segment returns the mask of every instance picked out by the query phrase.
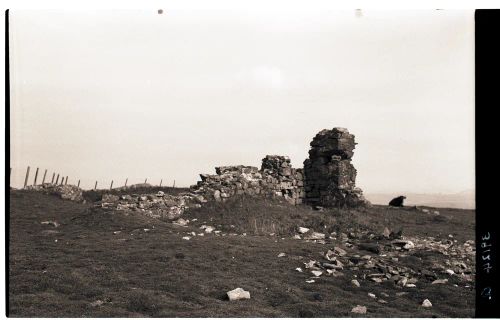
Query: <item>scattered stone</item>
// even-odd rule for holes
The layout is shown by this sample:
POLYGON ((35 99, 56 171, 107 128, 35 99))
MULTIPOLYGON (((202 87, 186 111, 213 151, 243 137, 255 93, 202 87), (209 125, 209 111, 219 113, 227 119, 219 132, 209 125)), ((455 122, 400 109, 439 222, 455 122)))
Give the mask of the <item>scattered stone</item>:
POLYGON ((213 233, 211 232, 215 230, 215 229, 214 227, 208 226, 204 229, 205 233, 213 233))
POLYGON ((448 279, 437 279, 439 280, 435 280, 431 283, 434 284, 446 284, 448 281, 448 279))
POLYGON ((408 240, 393 240, 392 243, 394 245, 397 247, 399 247, 408 250, 415 248, 415 244, 412 241, 408 240))
POLYGON ((351 282, 354 286, 359 287, 360 287, 360 284, 358 280, 354 279, 352 280, 351 281, 351 282))
POLYGON ((454 275, 455 273, 453 270, 449 269, 445 270, 446 273, 450 275, 454 275))
POLYGON ((422 306, 426 308, 428 308, 432 307, 432 302, 431 304, 430 300, 426 299, 422 302, 422 306))
POLYGON ((376 297, 376 295, 372 293, 368 293, 368 296, 375 299, 376 297))
POLYGON ((333 251, 340 256, 344 256, 348 253, 345 250, 337 246, 335 246, 333 251))
POLYGON ((232 301, 244 299, 250 299, 250 292, 248 291, 246 291, 241 288, 237 288, 233 290, 227 292, 227 295, 230 301, 232 301))
POLYGON ((192 238, 188 236, 185 236, 181 238, 184 240, 189 240, 192 238))
POLYGON ((187 226, 189 222, 189 220, 186 220, 182 218, 180 218, 172 222, 173 224, 181 226, 187 226))
POLYGON ((162 191, 157 191, 159 192, 155 195, 158 197, 162 197, 166 194, 162 191))
POLYGON ((405 277, 401 277, 397 282, 398 285, 403 286, 403 287, 407 285, 408 280, 409 279, 405 277))
POLYGON ((279 252, 278 257, 283 257, 287 255, 284 253, 280 253, 279 252))
POLYGON ((304 239, 313 240, 318 240, 325 239, 325 235, 326 234, 317 232, 313 232, 310 234, 305 236, 304 239))
POLYGON ((391 231, 386 227, 385 227, 383 232, 383 236, 386 238, 389 238, 391 234, 391 231))
POLYGON ((389 303, 388 302, 382 299, 380 299, 376 300, 380 303, 385 304, 389 303))
POLYGON ((308 269, 312 268, 316 265, 316 261, 314 260, 310 260, 309 262, 305 263, 304 264, 306 269, 308 269))
POLYGON ((304 281, 307 283, 313 283, 316 281, 312 279, 308 280, 304 281))
POLYGON ((328 274, 328 275, 332 275, 334 277, 340 277, 344 276, 344 274, 336 270, 332 269, 328 269, 326 270, 328 274))
POLYGON ((322 271, 312 270, 314 271, 311 271, 312 274, 317 277, 321 276, 323 273, 322 271))
POLYGON ((359 249, 369 251, 378 254, 380 253, 380 247, 378 244, 368 243, 362 243, 358 245, 358 247, 359 249))
POLYGON ((121 233, 121 231, 114 231, 113 234, 116 235, 121 233))
POLYGON ((328 250, 325 255, 325 257, 328 261, 332 261, 336 260, 335 253, 334 251, 330 250, 328 250))
POLYGON ((299 227, 298 230, 298 232, 302 234, 306 233, 311 229, 303 227, 299 227))
POLYGON ((351 313, 362 314, 366 314, 367 310, 368 309, 364 306, 357 305, 356 307, 352 308, 351 313))
POLYGON ((299 267, 298 266, 295 270, 299 272, 303 272, 303 270, 299 267))
POLYGON ((406 284, 405 288, 406 287, 410 288, 414 288, 417 286, 414 284, 406 284))
POLYGON ((293 239, 297 239, 298 240, 302 239, 300 235, 295 235, 294 234, 293 239))
POLYGON ((404 249, 409 250, 415 248, 415 244, 411 241, 407 241, 407 242, 403 247, 404 249))
POLYGON ((55 221, 44 221, 40 223, 43 225, 52 225, 52 226, 57 228, 58 227, 61 225, 57 222, 55 221))
POLYGON ((409 278, 407 283, 412 284, 416 284, 418 281, 418 279, 414 277, 413 278, 409 278))
POLYGON ((90 303, 91 308, 92 307, 96 307, 100 306, 104 304, 104 301, 100 300, 96 300, 96 301, 90 303))
POLYGON ((343 264, 338 260, 332 260, 331 263, 322 263, 322 265, 324 268, 331 269, 343 269, 343 264))

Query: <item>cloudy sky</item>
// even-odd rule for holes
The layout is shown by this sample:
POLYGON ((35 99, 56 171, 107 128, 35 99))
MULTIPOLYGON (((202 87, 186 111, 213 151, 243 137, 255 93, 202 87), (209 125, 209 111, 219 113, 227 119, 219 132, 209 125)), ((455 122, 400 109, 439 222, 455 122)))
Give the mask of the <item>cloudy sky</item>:
POLYGON ((163 14, 151 11, 11 11, 11 160, 13 186, 22 186, 26 166, 69 176, 69 184, 81 179, 81 186, 91 189, 97 179, 100 186, 122 185, 127 177, 130 183, 149 182, 187 186, 198 181, 198 173, 214 173, 214 166, 240 164, 259 166, 265 154, 290 155, 294 167, 301 167, 315 133, 326 128, 345 127, 355 135, 358 143, 353 160, 358 172, 357 184, 367 193, 388 192, 452 193, 474 188, 474 24, 472 11, 364 11, 360 14, 350 11, 267 12, 217 11, 178 11, 165 9, 163 14))

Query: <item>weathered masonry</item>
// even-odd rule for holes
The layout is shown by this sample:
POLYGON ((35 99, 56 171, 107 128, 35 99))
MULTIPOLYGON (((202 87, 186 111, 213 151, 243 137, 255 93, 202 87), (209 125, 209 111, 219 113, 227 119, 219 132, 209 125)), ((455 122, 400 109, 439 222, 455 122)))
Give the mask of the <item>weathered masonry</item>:
POLYGON ((246 166, 234 166, 216 167, 216 175, 200 174, 201 181, 191 187, 192 192, 202 195, 206 198, 221 201, 238 194, 259 195, 278 197, 283 197, 292 204, 306 203, 312 205, 330 207, 358 206, 366 203, 361 190, 355 186, 356 170, 351 163, 355 144, 353 135, 343 128, 335 128, 331 130, 323 130, 316 135, 310 145, 309 158, 304 161, 304 168, 292 168, 289 157, 284 156, 268 155, 263 159, 261 168, 246 166))
POLYGON ((347 129, 341 128, 335 128, 331 130, 323 130, 316 135, 310 145, 309 158, 304 161, 305 185, 306 203, 313 205, 329 207, 345 206, 352 207, 358 206, 366 203, 361 190, 355 186, 355 181, 357 172, 351 162, 355 146, 354 135, 350 134, 347 129))

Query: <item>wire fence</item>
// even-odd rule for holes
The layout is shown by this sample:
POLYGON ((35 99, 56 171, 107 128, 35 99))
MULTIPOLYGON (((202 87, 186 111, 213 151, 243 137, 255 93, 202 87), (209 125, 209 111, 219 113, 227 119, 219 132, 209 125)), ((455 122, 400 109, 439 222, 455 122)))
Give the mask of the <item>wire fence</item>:
MULTIPOLYGON (((30 166, 27 166, 23 185, 22 187, 23 189, 28 187, 46 184, 46 183, 58 185, 67 185, 70 177, 67 174, 66 176, 54 170, 51 177, 49 172, 47 169, 44 169, 42 177, 40 167, 36 168, 34 175, 30 181, 30 175, 32 172, 30 166)), ((105 181, 95 180, 95 183, 93 183, 93 187, 86 190, 108 189, 112 191, 115 180, 105 181)), ((80 186, 82 179, 75 179, 70 181, 72 185, 80 186)), ((12 187, 12 174, 13 168, 10 168, 9 181, 9 186, 12 187)), ((160 179, 158 186, 150 182, 151 185, 156 186, 163 187, 161 186, 168 187, 168 185, 163 185, 163 179, 160 179)), ((124 185, 119 187, 127 187, 129 182, 129 178, 127 176, 124 180, 124 185)), ((144 184, 148 183, 148 178, 146 177, 143 182, 138 180, 137 184, 144 183, 144 184)), ((171 187, 176 188, 176 183, 175 178, 172 183, 171 187)))

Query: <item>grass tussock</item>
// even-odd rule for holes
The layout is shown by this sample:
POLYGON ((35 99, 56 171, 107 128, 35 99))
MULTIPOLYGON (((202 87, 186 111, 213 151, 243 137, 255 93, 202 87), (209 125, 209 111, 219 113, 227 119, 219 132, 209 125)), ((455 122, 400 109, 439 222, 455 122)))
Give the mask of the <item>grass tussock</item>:
POLYGON ((353 215, 349 212, 336 209, 321 212, 313 210, 311 207, 304 205, 295 206, 288 204, 284 199, 269 199, 257 197, 245 196, 237 196, 222 202, 212 202, 208 203, 201 208, 191 210, 186 213, 185 218, 191 219, 195 218, 207 224, 216 223, 222 231, 231 232, 244 233, 243 232, 254 235, 265 235, 274 234, 284 236, 289 236, 297 233, 297 227, 303 227, 310 228, 319 232, 332 232, 340 229, 347 224, 352 225, 356 223, 349 218, 353 215))

